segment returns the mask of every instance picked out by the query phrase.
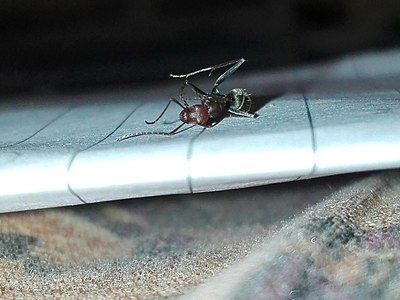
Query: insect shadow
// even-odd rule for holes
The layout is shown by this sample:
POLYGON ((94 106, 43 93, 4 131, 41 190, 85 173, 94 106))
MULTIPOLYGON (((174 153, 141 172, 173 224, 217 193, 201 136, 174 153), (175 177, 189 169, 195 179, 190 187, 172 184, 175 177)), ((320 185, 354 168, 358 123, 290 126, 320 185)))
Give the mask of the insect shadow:
POLYGON ((139 132, 121 136, 117 141, 121 141, 135 137, 146 135, 158 135, 171 136, 182 132, 188 129, 180 129, 186 124, 193 125, 197 125, 205 128, 209 128, 213 127, 222 121, 226 116, 237 116, 251 118, 257 117, 257 115, 250 112, 252 101, 251 96, 244 88, 234 88, 227 94, 223 94, 218 90, 219 86, 237 70, 246 60, 241 58, 195 71, 187 74, 179 75, 169 74, 173 78, 184 78, 184 82, 180 91, 180 101, 172 97, 158 117, 153 121, 145 121, 146 124, 154 124, 160 120, 167 110, 169 106, 173 103, 183 108, 179 115, 179 119, 182 123, 170 132, 157 131, 139 132), (213 71, 230 66, 230 68, 217 78, 210 93, 205 92, 187 80, 188 78, 197 74, 204 72, 209 72, 210 77, 213 71), (197 96, 196 98, 188 98, 183 96, 183 92, 186 87, 190 87, 197 96), (189 105, 187 101, 197 99, 199 100, 201 104, 189 105))

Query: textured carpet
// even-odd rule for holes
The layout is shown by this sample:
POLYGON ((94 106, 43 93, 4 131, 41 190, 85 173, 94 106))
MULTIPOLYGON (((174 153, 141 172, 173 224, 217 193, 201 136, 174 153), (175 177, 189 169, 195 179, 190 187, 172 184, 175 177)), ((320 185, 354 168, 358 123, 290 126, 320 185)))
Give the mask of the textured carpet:
POLYGON ((126 298, 151 299, 164 297, 190 299, 363 299, 374 298, 395 299, 400 293, 400 171, 388 171, 309 180, 234 191, 128 200, 91 205, 4 214, 0 215, 0 298, 62 298, 73 299, 126 298))

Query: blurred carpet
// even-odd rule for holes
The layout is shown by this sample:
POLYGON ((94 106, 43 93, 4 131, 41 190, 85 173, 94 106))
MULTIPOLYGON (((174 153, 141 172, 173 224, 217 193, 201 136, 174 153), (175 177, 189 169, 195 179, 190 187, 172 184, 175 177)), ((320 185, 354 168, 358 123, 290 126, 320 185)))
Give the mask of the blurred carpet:
POLYGON ((179 195, 120 201, 82 206, 0 214, 0 298, 32 298, 99 299, 104 298, 133 299, 174 298, 193 299, 367 299, 374 298, 395 299, 400 293, 400 171, 387 171, 323 178, 240 190, 190 195, 179 195))

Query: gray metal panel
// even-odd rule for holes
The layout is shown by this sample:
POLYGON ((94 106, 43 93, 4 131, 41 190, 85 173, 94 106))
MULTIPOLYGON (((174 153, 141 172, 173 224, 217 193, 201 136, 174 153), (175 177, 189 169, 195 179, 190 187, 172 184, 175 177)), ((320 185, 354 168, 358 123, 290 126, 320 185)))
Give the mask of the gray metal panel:
POLYGON ((399 96, 398 92, 390 91, 377 92, 358 94, 347 94, 335 99, 325 100, 313 97, 309 97, 309 105, 314 127, 315 139, 315 152, 316 166, 314 174, 319 176, 351 172, 400 167, 400 100, 394 100, 399 96))
POLYGON ((262 102, 256 119, 228 118, 213 128, 205 130, 195 127, 173 137, 157 136, 143 136, 120 142, 115 141, 120 136, 133 132, 148 131, 167 131, 176 127, 179 107, 172 107, 157 125, 145 125, 144 120, 152 120, 160 113, 169 98, 177 94, 180 86, 176 82, 166 87, 150 87, 145 90, 75 96, 69 99, 50 96, 55 104, 30 107, 30 99, 13 99, 0 107, 0 211, 10 211, 166 194, 212 191, 342 173, 385 168, 396 168, 400 166, 400 95, 398 91, 400 79, 400 51, 342 58, 332 63, 243 76, 235 76, 224 84, 224 88, 243 86, 262 102))
POLYGON ((256 185, 291 180, 311 172, 314 162, 312 143, 312 137, 305 103, 301 94, 288 94, 270 102, 257 112, 261 115, 256 119, 245 119, 233 118, 226 120, 226 124, 205 132, 199 136, 194 144, 189 166, 190 166, 192 183, 194 192, 210 191, 256 185))

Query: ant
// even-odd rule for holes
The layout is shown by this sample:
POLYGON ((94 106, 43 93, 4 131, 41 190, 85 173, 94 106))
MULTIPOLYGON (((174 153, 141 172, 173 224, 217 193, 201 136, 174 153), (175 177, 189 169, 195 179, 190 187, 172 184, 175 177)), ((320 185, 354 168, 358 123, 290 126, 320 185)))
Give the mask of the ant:
POLYGON ((175 103, 183 109, 179 114, 179 118, 182 123, 176 128, 169 132, 142 132, 125 135, 119 138, 118 141, 125 140, 134 137, 145 135, 159 135, 172 136, 187 129, 180 130, 185 124, 194 125, 198 125, 207 128, 213 127, 223 120, 227 116, 231 115, 252 118, 257 116, 249 112, 252 101, 248 92, 244 89, 240 88, 236 88, 232 90, 226 95, 219 92, 218 88, 220 84, 234 73, 246 60, 241 58, 192 72, 187 74, 177 75, 169 74, 173 78, 184 78, 185 80, 181 89, 180 98, 183 104, 174 98, 171 98, 159 116, 153 122, 145 121, 146 124, 155 124, 164 114, 171 103, 175 103), (189 77, 200 73, 209 71, 209 77, 214 70, 226 67, 234 65, 219 76, 215 82, 211 93, 206 93, 188 81, 189 77), (201 103, 190 106, 187 101, 192 99, 183 97, 183 91, 188 85, 197 95, 201 103))

